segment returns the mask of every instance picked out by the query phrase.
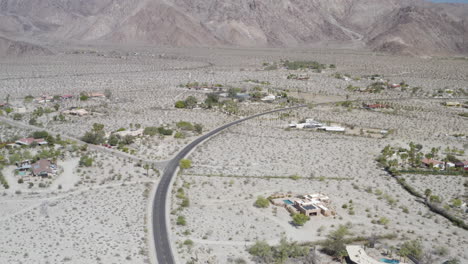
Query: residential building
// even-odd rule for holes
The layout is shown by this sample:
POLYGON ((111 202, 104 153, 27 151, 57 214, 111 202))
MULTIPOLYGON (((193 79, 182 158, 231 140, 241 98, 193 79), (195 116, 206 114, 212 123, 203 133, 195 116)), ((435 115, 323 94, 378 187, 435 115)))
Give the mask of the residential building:
POLYGON ((46 145, 49 143, 43 139, 27 138, 23 138, 16 141, 14 142, 18 145, 30 146, 33 142, 35 142, 39 145, 46 145))
POLYGON ((56 166, 49 160, 41 159, 43 160, 39 160, 35 163, 31 165, 31 169, 33 176, 47 177, 53 175, 55 172, 56 166))

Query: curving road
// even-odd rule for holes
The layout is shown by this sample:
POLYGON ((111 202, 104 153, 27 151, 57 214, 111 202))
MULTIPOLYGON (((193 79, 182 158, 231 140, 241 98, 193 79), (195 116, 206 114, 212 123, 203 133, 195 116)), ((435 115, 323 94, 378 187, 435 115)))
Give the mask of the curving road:
POLYGON ((153 235, 154 243, 156 250, 158 264, 174 264, 175 262, 172 252, 168 234, 166 218, 166 200, 170 184, 171 184, 172 178, 179 165, 180 160, 184 158, 189 152, 202 142, 208 139, 214 135, 225 129, 240 123, 260 116, 282 111, 285 111, 305 107, 308 105, 299 105, 293 107, 277 109, 243 118, 227 124, 215 129, 204 135, 198 138, 182 149, 167 165, 165 169, 156 191, 153 202, 152 215, 153 235))

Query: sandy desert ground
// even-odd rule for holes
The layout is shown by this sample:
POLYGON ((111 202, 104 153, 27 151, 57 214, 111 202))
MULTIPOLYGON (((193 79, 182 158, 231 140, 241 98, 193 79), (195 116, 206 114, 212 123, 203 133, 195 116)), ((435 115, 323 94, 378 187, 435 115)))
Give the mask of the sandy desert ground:
MULTIPOLYGON (((94 52, 74 53, 72 49, 55 56, 8 59, 0 61, 0 104, 7 98, 15 111, 5 118, 12 119, 15 113, 21 113, 21 122, 27 125, 38 107, 53 109, 56 102, 41 104, 24 101, 25 96, 59 95, 111 91, 110 98, 60 101, 58 109, 37 117, 41 129, 79 139, 97 123, 103 124, 106 132, 132 128, 137 124, 143 128, 164 126, 176 130, 176 123, 181 121, 202 124, 203 133, 244 116, 291 105, 284 103, 241 102, 237 115, 216 109, 176 109, 173 104, 192 95, 202 102, 209 92, 178 87, 191 81, 250 90, 256 86, 273 93, 284 91, 310 105, 300 109, 260 117, 231 128, 205 142, 189 155, 193 166, 177 175, 170 200, 170 230, 176 259, 181 263, 254 263, 246 249, 260 239, 276 245, 282 236, 301 242, 316 242, 324 239, 329 232, 341 224, 347 224, 355 236, 396 234, 396 238, 380 241, 379 246, 396 246, 411 239, 421 239, 426 250, 443 245, 450 251, 444 256, 435 256, 439 262, 455 256, 463 263, 468 262, 464 246, 468 241, 468 233, 430 210, 407 192, 374 161, 386 145, 405 147, 411 142, 422 144, 425 152, 434 147, 468 149, 468 133, 467 109, 462 107, 447 107, 440 104, 449 101, 467 102, 468 89, 467 59, 401 57, 344 50, 206 49, 135 48, 96 47, 94 52), (309 193, 322 192, 329 196, 338 214, 333 217, 315 217, 299 228, 291 224, 291 217, 285 209, 271 205, 264 210, 253 206, 258 195, 267 197, 275 192, 309 193), (315 60, 328 65, 335 64, 337 69, 328 68, 319 73, 308 70, 296 72, 310 76, 309 80, 288 80, 290 69, 264 70, 263 63, 277 63, 283 60, 315 60), (354 133, 340 134, 286 128, 290 124, 307 118, 345 126, 354 133), (366 87, 373 82, 361 76, 379 74, 393 83, 406 82, 408 89, 387 89, 378 94, 349 91, 348 86, 366 87), (93 114, 86 116, 66 116, 63 121, 54 119, 61 110, 80 106, 93 114), (377 102, 391 106, 388 111, 362 109, 362 103, 372 104, 377 102), (387 135, 360 134, 360 130, 389 131, 387 135), (334 103, 345 100, 360 100, 345 108, 334 103), (336 79, 335 73, 350 74, 351 80, 336 79), (185 217, 186 225, 176 224, 180 216, 185 217), (270 84, 259 84, 245 80, 266 81, 270 84), (186 197, 190 203, 182 205, 186 197), (457 93, 445 93, 446 89, 457 93)), ((17 183, 11 164, 2 170, 10 185, 9 189, 0 186, 0 220, 2 224, 0 262, 15 263, 132 263, 150 263, 148 239, 148 213, 151 203, 150 191, 157 185, 161 171, 147 170, 136 159, 157 160, 170 159, 184 146, 199 136, 188 131, 184 138, 157 135, 138 138, 130 146, 134 160, 98 150, 68 151, 58 162, 65 170, 46 188, 29 188, 17 183), (78 161, 85 154, 94 158, 93 167, 79 167, 78 161)), ((429 188, 447 201, 460 196, 466 202, 466 176, 403 175, 419 192, 429 188)), ((32 132, 2 123, 0 133, 2 143, 27 136, 32 132)), ((321 254, 322 263, 335 263, 329 256, 321 254)), ((3 149, 1 155, 9 156, 8 150, 3 149)), ((466 153, 458 158, 468 159, 466 153)))

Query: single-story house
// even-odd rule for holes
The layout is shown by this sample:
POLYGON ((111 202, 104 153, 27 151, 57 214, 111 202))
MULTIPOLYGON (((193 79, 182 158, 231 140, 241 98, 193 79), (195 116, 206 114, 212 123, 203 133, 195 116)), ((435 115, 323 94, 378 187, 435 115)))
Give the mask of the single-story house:
POLYGON ((16 170, 21 171, 28 171, 30 170, 32 166, 31 165, 31 161, 29 160, 25 160, 21 162, 17 162, 16 165, 17 166, 16 170))
POLYGON ((459 161, 461 162, 456 162, 455 165, 455 167, 460 168, 465 168, 463 169, 468 170, 468 161, 459 161))
POLYGON ((104 98, 105 96, 104 94, 100 93, 88 93, 88 96, 91 98, 104 98))
POLYGON ((439 161, 431 159, 430 159, 425 158, 421 160, 422 164, 426 166, 426 167, 430 167, 432 166, 434 168, 444 169, 445 167, 444 162, 439 161))
POLYGON ((84 109, 72 109, 70 110, 66 110, 61 113, 66 114, 73 115, 82 116, 90 114, 84 109))
POLYGON ((365 106, 365 108, 372 109, 378 109, 389 108, 389 106, 384 104, 369 104, 365 106))
POLYGON ((457 107, 461 106, 461 103, 459 102, 446 102, 445 105, 451 107, 457 107))
POLYGON ((142 136, 144 131, 144 129, 139 129, 137 130, 124 131, 120 131, 113 133, 113 134, 121 136, 121 137, 130 136, 136 137, 137 136, 142 136))
POLYGON ((66 100, 74 98, 73 97, 73 95, 67 94, 66 95, 62 95, 61 98, 62 100, 66 100))
POLYGON ((315 203, 298 203, 296 200, 296 208, 303 214, 309 216, 316 216, 320 214, 321 210, 315 203))
POLYGON ((333 132, 344 132, 345 130, 345 128, 336 126, 320 126, 322 127, 318 127, 317 129, 322 130, 333 132))
POLYGON ((247 100, 251 98, 252 97, 248 94, 244 93, 237 93, 235 97, 240 100, 247 100))
POLYGON ((273 102, 276 98, 276 96, 274 95, 268 95, 264 97, 260 100, 262 101, 267 102, 273 102))
POLYGON ((39 145, 45 145, 49 143, 43 139, 27 138, 23 138, 18 140, 15 143, 19 145, 23 145, 28 146, 35 142, 39 145))
POLYGON ((44 103, 53 101, 53 97, 51 96, 44 96, 46 95, 39 97, 34 99, 35 102, 40 103, 44 103))
POLYGON ((43 160, 39 160, 35 163, 31 165, 31 168, 33 176, 47 177, 53 174, 56 167, 50 160, 46 160, 42 159, 43 160))
POLYGON ((357 264, 381 264, 384 262, 380 262, 367 255, 364 249, 359 245, 347 245, 346 248, 347 254, 348 252, 348 257, 350 261, 350 263, 357 264))

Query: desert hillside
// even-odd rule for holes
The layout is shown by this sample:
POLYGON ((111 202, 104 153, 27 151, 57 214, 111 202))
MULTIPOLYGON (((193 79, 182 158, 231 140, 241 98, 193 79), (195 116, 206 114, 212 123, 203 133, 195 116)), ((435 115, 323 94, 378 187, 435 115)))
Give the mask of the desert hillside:
POLYGON ((369 48, 375 51, 386 51, 398 54, 458 54, 467 52, 467 25, 464 21, 468 10, 468 4, 433 4, 420 0, 332 0, 328 1, 310 0, 261 1, 255 0, 228 1, 224 0, 205 1, 199 0, 88 0, 73 1, 69 0, 0 0, 0 34, 10 38, 26 37, 44 42, 65 41, 77 41, 109 43, 185 46, 218 46, 273 47, 322 46, 333 44, 353 48, 369 48))

